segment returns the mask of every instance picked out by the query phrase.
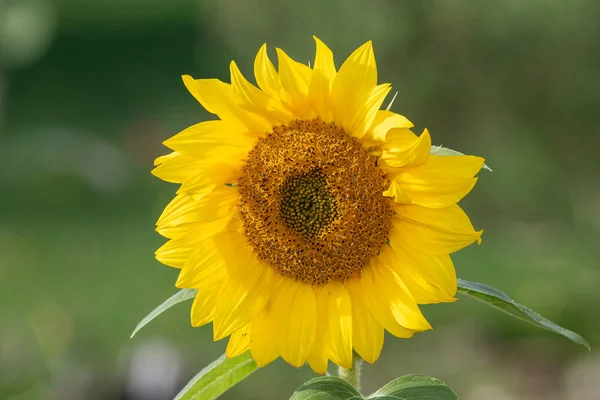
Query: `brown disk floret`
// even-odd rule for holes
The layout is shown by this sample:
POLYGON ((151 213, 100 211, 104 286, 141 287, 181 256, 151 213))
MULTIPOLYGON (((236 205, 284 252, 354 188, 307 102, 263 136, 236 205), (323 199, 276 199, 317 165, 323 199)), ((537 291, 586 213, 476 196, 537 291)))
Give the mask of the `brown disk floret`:
POLYGON ((369 154, 358 139, 348 136, 342 128, 318 119, 305 121, 296 119, 287 125, 274 127, 271 133, 259 139, 243 165, 239 181, 240 199, 239 207, 245 235, 259 259, 269 265, 282 275, 311 285, 321 285, 333 281, 341 281, 360 276, 360 272, 379 251, 386 242, 391 224, 392 211, 388 199, 382 195, 388 183, 382 170, 377 167, 375 158, 369 154))

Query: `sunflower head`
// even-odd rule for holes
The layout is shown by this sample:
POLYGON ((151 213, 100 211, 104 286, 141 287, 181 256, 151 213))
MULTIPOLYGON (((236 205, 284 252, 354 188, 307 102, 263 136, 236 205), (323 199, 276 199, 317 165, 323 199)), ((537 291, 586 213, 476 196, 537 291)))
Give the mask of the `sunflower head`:
POLYGON ((182 77, 189 91, 216 119, 191 126, 164 142, 173 152, 157 159, 153 173, 161 179, 182 185, 157 222, 157 231, 170 240, 156 252, 157 260, 181 270, 176 287, 199 289, 190 313, 194 327, 213 322, 214 340, 230 336, 226 354, 231 357, 249 350, 259 365, 264 366, 280 356, 298 368, 306 362, 318 373, 326 372, 328 361, 351 368, 353 350, 368 362, 375 362, 382 348, 384 329, 402 339, 431 328, 419 310, 418 304, 454 301, 457 282, 450 254, 481 238, 457 202, 471 190, 484 160, 473 156, 438 156, 430 153, 431 140, 427 130, 417 137, 410 129, 413 125, 403 116, 380 108, 392 86, 377 83, 377 71, 371 41, 356 49, 338 70, 328 47, 316 38, 316 53, 313 68, 294 61, 278 48, 278 70, 273 66, 263 45, 255 58, 254 73, 258 87, 247 81, 232 61, 230 84, 217 80, 182 77))

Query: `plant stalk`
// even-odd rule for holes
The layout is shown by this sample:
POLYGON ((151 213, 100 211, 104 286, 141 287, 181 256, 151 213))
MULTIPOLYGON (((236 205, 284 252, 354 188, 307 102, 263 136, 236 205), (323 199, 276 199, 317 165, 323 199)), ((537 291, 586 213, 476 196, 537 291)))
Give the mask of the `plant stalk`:
POLYGON ((353 352, 352 368, 348 369, 340 366, 338 370, 338 374, 340 378, 344 380, 353 386, 356 390, 360 392, 360 387, 361 369, 363 360, 357 353, 353 352))

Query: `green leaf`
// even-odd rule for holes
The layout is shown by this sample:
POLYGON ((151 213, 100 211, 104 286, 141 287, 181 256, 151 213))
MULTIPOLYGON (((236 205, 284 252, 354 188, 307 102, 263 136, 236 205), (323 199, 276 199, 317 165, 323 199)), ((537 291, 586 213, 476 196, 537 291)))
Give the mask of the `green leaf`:
POLYGON ((514 301, 501 291, 487 285, 458 279, 458 290, 463 293, 488 304, 504 312, 524 321, 563 336, 578 344, 585 346, 589 350, 591 350, 589 343, 577 333, 566 329, 556 324, 536 313, 530 309, 514 301))
MULTIPOLYGON (((464 155, 466 154, 451 149, 440 146, 433 145, 430 150, 430 154, 434 154, 440 156, 459 156, 464 155)), ((492 172, 492 170, 488 165, 484 164, 482 168, 492 172)))
POLYGON ((131 338, 140 330, 159 315, 168 309, 177 304, 195 297, 197 290, 195 289, 182 289, 177 293, 172 296, 156 308, 145 317, 136 327, 132 333, 130 337, 131 338))
MULTIPOLYGON (((403 377, 397 378, 366 398, 372 400, 458 400, 457 396, 445 383, 438 379, 420 375, 409 375, 403 377)), ((326 376, 313 379, 300 386, 295 392, 289 400, 361 400, 365 399, 356 389, 347 382, 337 377, 326 376)))
POLYGON ((395 379, 368 397, 367 399, 378 400, 457 400, 458 396, 441 380, 431 377, 420 375, 408 375, 395 379))
POLYGON ((223 355, 199 372, 176 396, 174 400, 211 400, 215 399, 229 389, 247 377, 259 368, 255 361, 252 358, 249 351, 233 358, 227 358, 223 355))
POLYGON ((341 378, 330 376, 325 376, 312 379, 300 386, 293 394, 289 400, 360 400, 364 399, 360 393, 352 386, 341 378))

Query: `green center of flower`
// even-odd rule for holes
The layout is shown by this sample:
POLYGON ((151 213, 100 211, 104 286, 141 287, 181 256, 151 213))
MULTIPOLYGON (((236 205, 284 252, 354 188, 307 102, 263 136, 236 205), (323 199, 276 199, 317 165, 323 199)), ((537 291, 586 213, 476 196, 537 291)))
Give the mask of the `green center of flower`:
POLYGON ((286 178, 282 186, 281 191, 280 217, 286 227, 309 239, 313 239, 320 235, 330 224, 336 216, 336 203, 328 187, 326 178, 318 167, 308 172, 294 175, 286 178))

